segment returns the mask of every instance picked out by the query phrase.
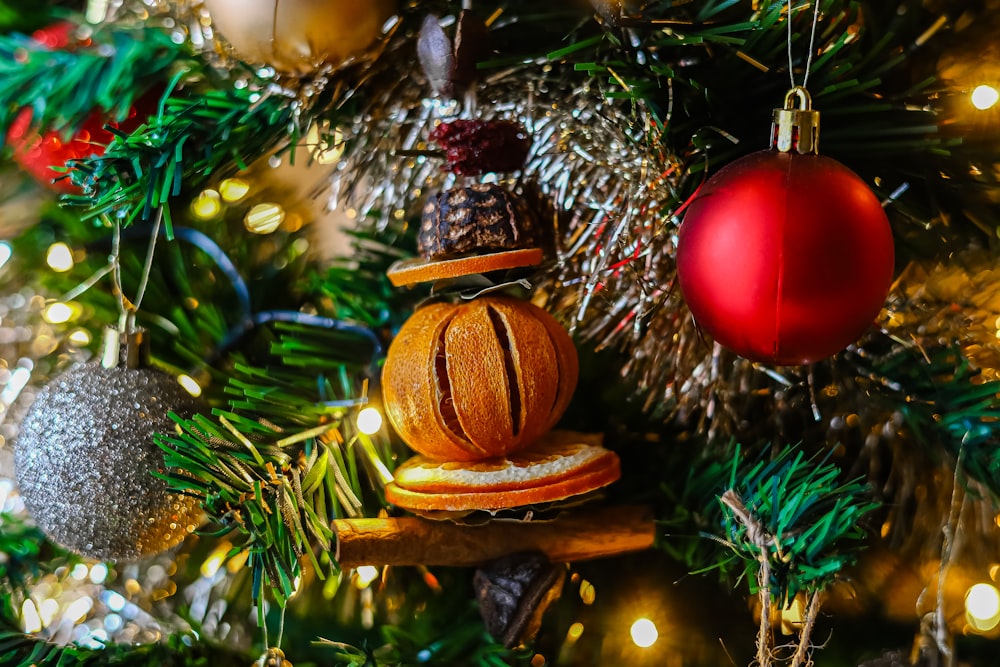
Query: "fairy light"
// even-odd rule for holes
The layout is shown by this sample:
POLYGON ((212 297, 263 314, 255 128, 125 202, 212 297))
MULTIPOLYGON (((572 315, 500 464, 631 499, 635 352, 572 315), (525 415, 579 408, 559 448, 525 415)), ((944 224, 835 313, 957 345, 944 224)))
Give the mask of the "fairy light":
POLYGON ((363 433, 367 435, 373 435, 381 429, 383 422, 382 414, 375 407, 366 407, 358 413, 356 421, 358 429, 363 433))
POLYGON ((354 583, 355 587, 361 590, 368 588, 379 576, 379 571, 377 567, 369 565, 365 565, 355 569, 355 576, 354 583))
POLYGON ((205 579, 213 579, 225 560, 231 545, 227 540, 221 544, 217 546, 203 562, 200 568, 200 573, 205 579))
POLYGON ((201 219, 211 219, 217 216, 221 212, 220 193, 211 189, 206 189, 197 196, 191 204, 191 211, 194 216, 201 219))
POLYGON ((307 132, 306 142, 312 149, 312 155, 316 163, 323 165, 333 164, 340 160, 344 151, 344 139, 342 131, 336 128, 330 141, 326 140, 322 134, 328 133, 328 123, 326 123, 323 131, 317 124, 312 125, 307 132))
POLYGON ((75 304, 70 304, 59 302, 54 302, 46 307, 42 314, 43 319, 50 324, 60 324, 65 323, 76 317, 80 314, 80 308, 75 304))
POLYGON ((104 583, 108 574, 108 567, 103 563, 97 563, 90 568, 89 575, 90 581, 96 585, 100 585, 104 583))
POLYGON ((24 601, 21 608, 21 614, 22 628, 24 632, 29 634, 41 631, 43 624, 33 601, 29 598, 24 601))
POLYGON ((244 223, 247 230, 259 234, 269 234, 277 230, 285 218, 285 211, 281 206, 275 203, 261 203, 252 207, 245 217, 244 223))
POLYGON ((1000 92, 995 88, 989 85, 983 84, 976 87, 971 94, 971 101, 974 107, 979 110, 986 110, 992 108, 1000 99, 1000 92))
POLYGON ((966 594, 965 601, 966 616, 969 623, 974 629, 980 632, 987 632, 997 627, 1000 622, 1000 591, 991 584, 983 583, 978 583, 969 588, 966 594))
POLYGON ((223 200, 230 203, 237 202, 246 196, 250 189, 250 184, 245 180, 238 178, 227 178, 220 183, 219 188, 219 192, 223 200))
POLYGON ((79 328, 71 332, 68 337, 69 342, 75 346, 82 347, 90 344, 92 340, 92 336, 89 331, 79 328))
POLYGON ((630 633, 633 643, 640 648, 649 648, 658 640, 658 631, 655 624, 649 618, 638 618, 632 625, 630 629, 630 633))
POLYGON ((176 378, 178 382, 192 397, 199 397, 202 393, 202 388, 198 382, 194 378, 187 374, 182 374, 176 378))
POLYGON ((3 241, 0 244, 0 269, 9 261, 13 254, 12 247, 9 242, 3 241))
POLYGON ((72 251, 67 244, 60 242, 56 242, 49 246, 46 257, 46 263, 53 271, 60 272, 66 272, 72 269, 75 264, 72 251))
POLYGON ((87 597, 80 597, 68 605, 64 611, 63 618, 75 624, 83 621, 91 610, 93 606, 93 601, 87 597))

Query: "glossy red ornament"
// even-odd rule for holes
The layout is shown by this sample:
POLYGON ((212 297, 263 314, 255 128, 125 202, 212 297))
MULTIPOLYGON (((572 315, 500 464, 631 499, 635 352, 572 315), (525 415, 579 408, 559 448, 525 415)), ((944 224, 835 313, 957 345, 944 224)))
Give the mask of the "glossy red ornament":
POLYGON ((106 129, 106 125, 128 132, 137 127, 141 122, 134 107, 122 123, 111 121, 101 112, 93 112, 75 133, 68 137, 61 132, 51 130, 40 133, 31 127, 31 109, 23 109, 11 124, 6 141, 14 148, 14 160, 40 183, 65 193, 71 193, 79 191, 66 176, 65 167, 68 161, 81 159, 96 155, 102 155, 106 145, 110 143, 114 135, 106 129))
POLYGON ((877 197, 856 174, 832 158, 771 149, 751 154, 725 167, 709 180, 688 209, 678 234, 677 265, 680 288, 697 324, 720 344, 753 361, 784 365, 807 364, 832 355, 858 339, 879 313, 893 279, 893 242, 888 220, 877 197))
MULTIPOLYGON (((14 150, 13 159, 40 183, 65 193, 72 193, 77 191, 61 168, 69 161, 102 154, 105 146, 112 141, 113 134, 105 129, 105 125, 127 131, 134 129, 142 122, 134 107, 124 120, 115 122, 99 111, 94 111, 70 137, 65 132, 48 130, 40 133, 31 125, 32 115, 31 109, 25 108, 20 111, 8 129, 7 140, 14 150)), ((33 33, 31 38, 46 50, 73 49, 90 45, 90 39, 78 39, 75 35, 76 26, 69 22, 59 22, 33 33)))

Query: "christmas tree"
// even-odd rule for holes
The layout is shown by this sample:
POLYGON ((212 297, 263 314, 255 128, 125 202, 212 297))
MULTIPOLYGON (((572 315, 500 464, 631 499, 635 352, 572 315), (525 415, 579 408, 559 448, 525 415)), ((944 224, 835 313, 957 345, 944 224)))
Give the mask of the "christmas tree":
POLYGON ((282 0, 136 0, 36 3, 0 0, 0 128, 5 139, 0 182, 0 658, 5 665, 793 665, 993 665, 1000 631, 1000 454, 1000 275, 997 270, 1000 55, 993 40, 1000 14, 994 0, 496 0, 282 0))

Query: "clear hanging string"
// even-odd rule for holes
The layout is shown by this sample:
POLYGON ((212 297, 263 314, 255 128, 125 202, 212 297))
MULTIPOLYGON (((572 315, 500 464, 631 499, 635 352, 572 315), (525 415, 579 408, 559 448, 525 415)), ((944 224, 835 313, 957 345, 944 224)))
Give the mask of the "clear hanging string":
MULTIPOLYGON (((819 12, 821 0, 815 0, 808 51, 803 80, 801 86, 804 90, 807 86, 810 70, 814 52, 815 38, 817 30, 819 12)), ((794 71, 792 18, 793 14, 793 0, 788 0, 787 21, 787 46, 789 73, 792 89, 797 87, 794 71)))

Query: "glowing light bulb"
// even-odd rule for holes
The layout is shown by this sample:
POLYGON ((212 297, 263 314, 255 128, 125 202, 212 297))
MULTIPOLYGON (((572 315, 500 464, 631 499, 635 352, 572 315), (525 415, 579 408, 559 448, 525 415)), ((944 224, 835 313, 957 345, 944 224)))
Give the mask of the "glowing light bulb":
POLYGON ((47 306, 42 314, 43 319, 51 324, 61 324, 69 321, 79 315, 80 308, 74 304, 69 304, 60 302, 56 302, 47 306))
POLYGON ((363 433, 367 435, 372 435, 378 432, 382 428, 383 418, 379 411, 373 407, 366 407, 358 413, 356 421, 358 429, 363 433))
POLYGON ((2 268, 10 259, 12 255, 12 247, 8 242, 4 241, 0 243, 0 268, 2 268))
POLYGON ((974 585, 966 592, 965 605, 967 619, 971 626, 980 632, 986 632, 995 628, 1000 622, 1000 592, 992 584, 980 583, 974 585))
POLYGON ((237 178, 229 178, 222 181, 219 187, 219 191, 223 200, 227 202, 237 202, 247 195, 250 189, 250 185, 247 181, 237 178))
POLYGON ((41 619, 33 601, 30 598, 25 600, 22 605, 21 612, 22 628, 25 633, 35 633, 40 631, 43 627, 41 619))
POLYGON ((203 219, 210 219, 216 217, 221 210, 220 196, 218 192, 214 190, 208 189, 198 195, 191 204, 191 211, 194 216, 203 219))
POLYGON ((58 242, 51 245, 47 251, 46 262, 53 271, 60 272, 65 272, 71 270, 75 265, 72 252, 68 245, 62 242, 58 242))
POLYGON ((93 607, 93 603, 91 599, 86 597, 80 597, 65 608, 63 618, 75 624, 84 620, 93 607))
POLYGON ((335 129, 329 141, 323 135, 329 136, 329 123, 324 123, 322 130, 316 123, 310 127, 306 137, 306 143, 312 150, 313 159, 319 164, 323 165, 334 164, 342 157, 344 150, 344 137, 340 129, 335 129))
POLYGON ((245 217, 244 223, 247 230, 259 234, 268 234, 276 231, 284 220, 285 216, 285 211, 280 205, 273 203, 261 203, 252 207, 245 217))
POLYGON ((68 337, 69 341, 74 345, 80 347, 88 345, 92 341, 92 337, 88 330, 82 329, 77 329, 70 333, 68 337))
POLYGON ((177 377, 178 383, 191 395, 195 397, 201 396, 202 392, 202 388, 198 382, 192 377, 186 374, 183 374, 177 377))
POLYGON ((359 589, 364 589, 369 587, 371 583, 375 581, 379 575, 379 570, 374 566, 366 565, 355 568, 355 586, 359 589))
POLYGON ((649 648, 658 640, 658 631, 654 623, 650 620, 646 618, 638 618, 632 625, 630 631, 631 637, 636 646, 643 648, 649 648))
POLYGON ((986 110, 996 105, 1000 98, 1000 93, 992 86, 983 84, 976 87, 971 94, 971 102, 976 109, 982 110, 986 110))

